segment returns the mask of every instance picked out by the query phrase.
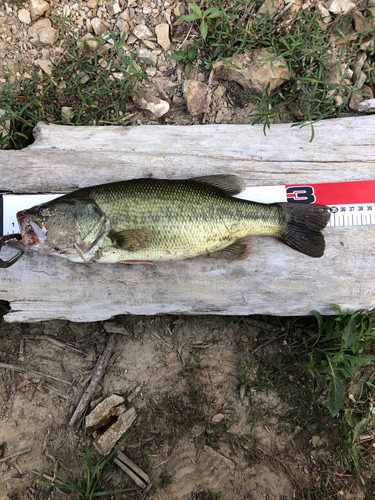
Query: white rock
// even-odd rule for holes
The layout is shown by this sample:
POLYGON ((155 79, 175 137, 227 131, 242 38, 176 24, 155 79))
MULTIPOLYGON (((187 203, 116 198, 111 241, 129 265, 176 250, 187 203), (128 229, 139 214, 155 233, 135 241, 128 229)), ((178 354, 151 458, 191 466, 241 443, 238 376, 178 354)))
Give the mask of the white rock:
POLYGON ((174 15, 178 18, 182 16, 185 12, 185 8, 186 8, 185 4, 182 2, 178 2, 174 8, 173 13, 174 11, 174 15))
POLYGON ((34 21, 38 19, 40 17, 49 9, 50 5, 46 1, 42 0, 29 0, 30 10, 31 20, 34 21))
POLYGON ((98 0, 88 0, 87 5, 90 9, 96 9, 98 6, 98 0))
POLYGON ((349 0, 328 0, 327 4, 326 4, 329 11, 336 14, 345 14, 355 7, 355 3, 349 0))
POLYGON ((270 84, 269 91, 271 91, 290 79, 290 72, 284 59, 282 58, 276 60, 273 54, 265 50, 261 50, 253 55, 253 58, 248 54, 239 54, 232 60, 233 66, 225 61, 220 61, 214 64, 213 68, 222 79, 236 82, 244 88, 254 94, 261 96, 268 84, 270 84))
POLYGON ((150 111, 158 118, 162 117, 164 115, 168 112, 170 107, 168 102, 160 99, 148 93, 142 91, 138 91, 139 97, 139 101, 135 96, 134 101, 141 109, 146 109, 150 111))
POLYGON ((151 37, 152 35, 151 31, 150 31, 146 25, 142 24, 138 25, 134 28, 133 33, 138 39, 145 39, 151 37))
POLYGON ((115 1, 110 1, 105 3, 105 6, 107 11, 110 16, 114 16, 121 12, 122 12, 122 10, 119 4, 118 0, 113 0, 115 1))
POLYGON ((157 62, 157 55, 155 51, 151 51, 148 49, 138 49, 137 52, 138 57, 140 61, 150 65, 152 66, 156 66, 157 62))
POLYGON ((357 110, 359 112, 371 113, 375 113, 375 99, 368 99, 363 101, 358 105, 357 110))
POLYGON ((100 18, 96 17, 91 20, 91 26, 96 36, 98 36, 103 33, 107 31, 107 29, 103 22, 100 18))
POLYGON ((40 20, 28 29, 28 33, 33 40, 31 41, 35 42, 36 40, 42 44, 53 44, 57 40, 58 36, 58 31, 51 26, 51 21, 46 18, 40 20))
POLYGON ((42 60, 37 60, 36 59, 35 64, 39 65, 46 74, 51 75, 52 75, 53 66, 52 65, 51 61, 47 59, 40 59, 42 60))
POLYGON ((329 12, 323 5, 317 3, 316 8, 321 13, 322 19, 324 23, 329 23, 331 19, 329 12))
POLYGON ((20 9, 18 12, 18 17, 20 21, 26 24, 30 24, 31 20, 31 16, 29 11, 26 9, 20 9))
MULTIPOLYGON (((125 32, 127 36, 129 32, 129 27, 128 22, 121 18, 119 18, 115 24, 115 28, 122 33, 121 34, 122 36, 125 32)), ((126 41, 126 36, 125 39, 126 41)))
POLYGON ((157 36, 157 41, 160 46, 166 51, 170 49, 171 45, 169 37, 169 25, 166 23, 161 23, 155 27, 155 31, 157 36))
POLYGON ((69 123, 73 117, 74 116, 74 112, 72 107, 67 107, 65 106, 61 108, 62 121, 65 123, 69 123))
POLYGON ((99 44, 98 40, 95 39, 92 34, 88 33, 86 33, 81 39, 77 41, 77 45, 80 45, 85 43, 87 46, 95 50, 98 48, 99 44))
POLYGON ((187 107, 190 114, 194 116, 207 112, 209 108, 211 101, 211 89, 204 83, 197 81, 185 81, 184 89, 184 93, 187 101, 187 107))

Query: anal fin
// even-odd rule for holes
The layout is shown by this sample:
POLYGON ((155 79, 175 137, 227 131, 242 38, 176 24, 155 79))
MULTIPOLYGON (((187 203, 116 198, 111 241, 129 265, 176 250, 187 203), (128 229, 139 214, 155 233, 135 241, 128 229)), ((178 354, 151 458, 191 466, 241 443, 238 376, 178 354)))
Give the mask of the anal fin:
POLYGON ((250 253, 251 249, 251 244, 248 240, 244 239, 239 239, 230 245, 220 250, 209 255, 209 257, 227 260, 228 261, 239 261, 247 259, 250 253))

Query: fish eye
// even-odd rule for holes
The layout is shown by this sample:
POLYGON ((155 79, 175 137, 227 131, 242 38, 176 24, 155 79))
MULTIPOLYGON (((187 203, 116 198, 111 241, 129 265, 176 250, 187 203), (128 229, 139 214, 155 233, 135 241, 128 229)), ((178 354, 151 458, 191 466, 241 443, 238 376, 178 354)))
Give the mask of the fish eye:
POLYGON ((43 215, 43 211, 47 209, 48 208, 44 205, 42 205, 38 208, 37 213, 38 214, 36 215, 41 216, 43 215))

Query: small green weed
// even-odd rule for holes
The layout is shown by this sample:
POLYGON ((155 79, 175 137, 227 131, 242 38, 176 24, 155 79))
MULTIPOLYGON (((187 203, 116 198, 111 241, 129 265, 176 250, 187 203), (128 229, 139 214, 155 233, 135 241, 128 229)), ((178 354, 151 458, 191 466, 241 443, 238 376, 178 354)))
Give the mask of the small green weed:
POLYGON ((182 61, 185 65, 184 71, 186 75, 190 72, 192 68, 193 62, 196 58, 197 54, 197 49, 194 47, 187 45, 186 45, 182 51, 176 51, 172 54, 171 58, 178 61, 182 61))
POLYGON ((219 493, 212 493, 210 490, 206 489, 198 489, 191 495, 190 500, 218 500, 222 499, 220 491, 219 493))
POLYGON ((353 378, 360 368, 372 362, 375 358, 371 353, 371 349, 375 340, 375 317, 359 312, 352 314, 342 312, 340 307, 335 304, 330 304, 340 313, 338 317, 324 320, 318 312, 314 313, 318 322, 318 332, 316 338, 304 339, 306 350, 309 361, 305 368, 316 379, 321 388, 325 389, 329 384, 329 407, 332 417, 336 416, 340 410, 344 400, 345 388, 342 381, 353 378))
POLYGON ((134 491, 130 488, 118 490, 99 491, 104 472, 107 471, 111 464, 111 460, 120 448, 131 435, 133 431, 129 431, 119 442, 110 454, 101 458, 99 461, 92 458, 86 435, 84 435, 85 453, 78 452, 80 458, 85 462, 86 470, 84 475, 81 474, 77 465, 77 473, 75 478, 71 480, 61 474, 57 474, 58 483, 49 483, 44 480, 45 468, 45 462, 43 465, 41 475, 41 482, 44 486, 67 491, 75 495, 75 498, 83 500, 91 500, 94 498, 119 493, 129 492, 134 491))
MULTIPOLYGON (((25 78, 9 84, 0 89, 0 149, 21 149, 32 142, 32 131, 39 120, 58 124, 65 123, 72 125, 94 125, 102 123, 120 123, 125 113, 131 95, 136 92, 139 80, 148 78, 146 73, 134 65, 133 58, 127 59, 122 50, 125 35, 121 36, 111 31, 106 41, 100 37, 92 37, 92 42, 97 44, 97 48, 91 48, 85 43, 78 39, 66 20, 59 20, 60 29, 65 39, 64 50, 60 58, 53 65, 51 75, 36 72, 25 78), (68 108, 67 112, 63 113, 62 107, 68 108), (113 69, 117 75, 113 76, 113 69)), ((10 76, 9 70, 6 74, 10 76)))
POLYGON ((192 3, 188 3, 189 8, 193 11, 191 14, 185 15, 179 18, 179 21, 193 21, 200 20, 200 30, 203 40, 205 40, 207 36, 208 30, 208 23, 210 23, 210 20, 215 18, 222 17, 224 13, 220 9, 213 7, 208 8, 202 12, 199 6, 192 3))

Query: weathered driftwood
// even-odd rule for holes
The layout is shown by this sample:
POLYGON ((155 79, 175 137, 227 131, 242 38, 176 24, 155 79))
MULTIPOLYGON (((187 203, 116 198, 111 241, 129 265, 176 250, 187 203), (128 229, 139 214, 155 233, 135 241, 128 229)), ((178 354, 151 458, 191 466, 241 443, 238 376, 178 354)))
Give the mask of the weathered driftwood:
MULTIPOLYGON (((5 317, 6 321, 35 321, 58 318, 80 321, 102 320, 117 314, 148 314, 171 313, 246 315, 255 313, 285 315, 309 314, 314 308, 323 313, 334 313, 329 304, 333 302, 351 310, 375 307, 375 255, 374 245, 375 227, 327 228, 325 232, 327 248, 323 259, 313 259, 298 253, 270 238, 254 238, 252 253, 248 260, 231 264, 214 259, 204 258, 176 262, 134 266, 74 264, 62 259, 39 255, 26 255, 12 267, 1 270, 0 300, 10 301, 11 310, 5 317)), ((273 125, 264 137, 262 126, 236 125, 210 125, 186 127, 169 126, 113 127, 73 127, 37 125, 35 144, 22 151, 0 151, 0 189, 17 192, 64 192, 89 185, 146 176, 166 178, 181 178, 218 173, 230 173, 240 175, 248 185, 275 185, 279 184, 366 180, 375 178, 375 115, 323 121, 315 125, 315 139, 310 143, 310 128, 294 128, 287 124, 273 125)))

